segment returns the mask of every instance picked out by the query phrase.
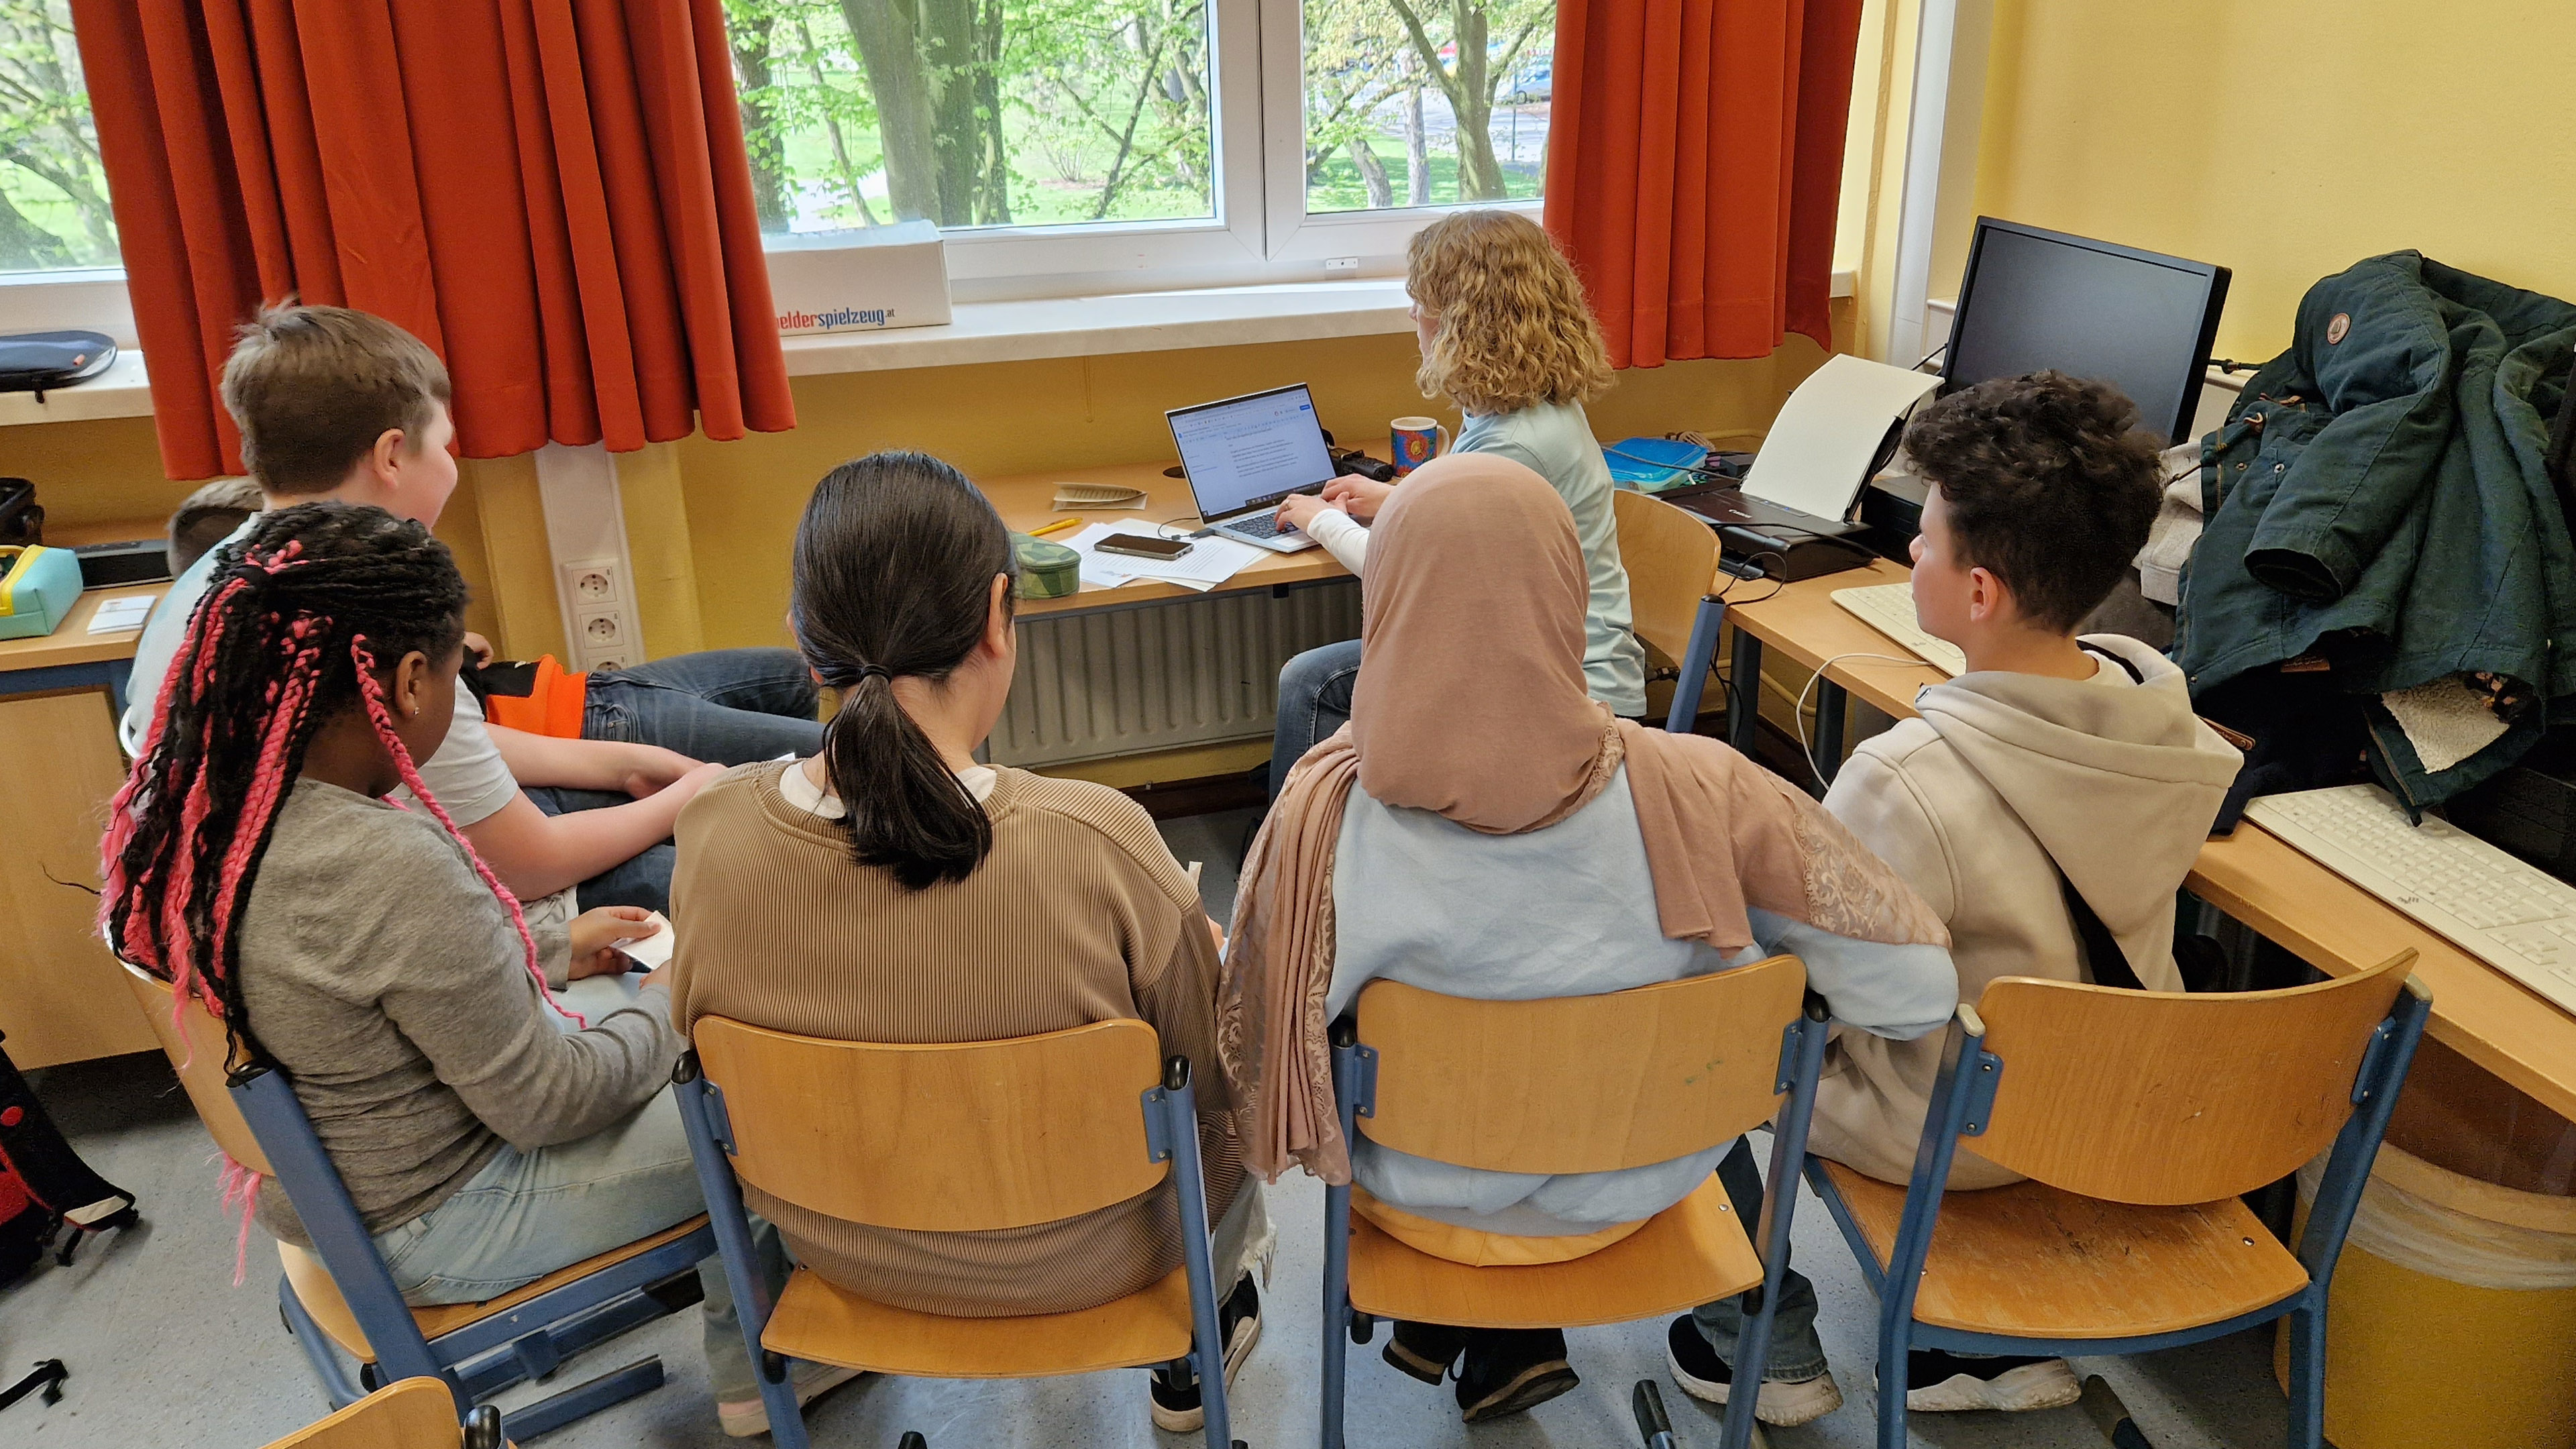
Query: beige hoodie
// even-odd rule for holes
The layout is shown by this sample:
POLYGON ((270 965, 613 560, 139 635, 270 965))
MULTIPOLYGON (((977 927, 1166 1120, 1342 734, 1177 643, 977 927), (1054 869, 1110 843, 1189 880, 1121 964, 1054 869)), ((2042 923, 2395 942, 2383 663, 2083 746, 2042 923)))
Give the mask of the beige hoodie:
MULTIPOLYGON (((1966 674, 1917 695, 1919 716, 1861 745, 1837 777, 1824 805, 1911 883, 1950 927, 1962 1001, 1975 1003, 1987 982, 2006 975, 2085 980, 2053 858, 2114 935, 2142 984, 2157 991, 2182 989, 2171 955, 2176 895, 2241 764, 2241 755, 2194 714, 2182 672, 2149 645, 2121 635, 2098 635, 2084 642, 2136 665, 2141 683, 2107 660, 2091 682, 1993 671, 1966 674)), ((1809 1149, 1891 1183, 1907 1181, 1940 1060, 1942 1033, 1907 1042, 1840 1032, 1825 1068, 1809 1149)), ((1997 1186, 2017 1179, 1961 1146, 1950 1180, 1954 1188, 1997 1186)))

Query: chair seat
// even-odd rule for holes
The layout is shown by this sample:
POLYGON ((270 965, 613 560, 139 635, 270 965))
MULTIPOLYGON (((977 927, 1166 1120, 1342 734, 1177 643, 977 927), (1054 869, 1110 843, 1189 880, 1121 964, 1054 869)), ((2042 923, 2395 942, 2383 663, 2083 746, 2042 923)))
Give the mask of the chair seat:
POLYGON ((763 1348, 795 1358, 902 1376, 991 1379, 1066 1375, 1165 1363, 1187 1356, 1192 1350, 1193 1321, 1186 1270, 1179 1269, 1139 1292, 1093 1308, 1057 1314, 1004 1317, 951 1317, 890 1306, 840 1288, 802 1267, 793 1274, 762 1333, 763 1348))
MULTIPOLYGON (((1957 1330, 2050 1340, 2113 1339, 2177 1331, 2224 1321, 2282 1301, 2307 1286, 2307 1272, 2238 1198, 2182 1207, 2138 1206, 2093 1199, 2027 1180, 2001 1189, 1949 1192, 1943 1199, 1914 1310, 1919 1322, 1957 1330)), ((1904 1209, 1905 1190, 1827 1161, 1824 1168, 1883 1270, 1889 1259, 1904 1209)))
MULTIPOLYGON (((703 1229, 709 1221, 703 1213, 662 1232, 582 1261, 496 1298, 477 1303, 416 1307, 412 1311, 423 1338, 433 1344, 442 1336, 507 1311, 540 1296, 703 1229)), ((307 1312, 332 1340, 364 1362, 374 1362, 374 1353, 321 1258, 309 1250, 280 1241, 277 1246, 285 1274, 307 1312)))
POLYGON ((1628 1237, 1594 1254, 1560 1263, 1528 1266, 1469 1267, 1418 1252, 1354 1213, 1349 1261, 1349 1297, 1356 1310, 1385 1318, 1485 1328, 1549 1328, 1632 1322, 1734 1295, 1763 1281, 1761 1262, 1714 1174, 1699 1189, 1628 1237))

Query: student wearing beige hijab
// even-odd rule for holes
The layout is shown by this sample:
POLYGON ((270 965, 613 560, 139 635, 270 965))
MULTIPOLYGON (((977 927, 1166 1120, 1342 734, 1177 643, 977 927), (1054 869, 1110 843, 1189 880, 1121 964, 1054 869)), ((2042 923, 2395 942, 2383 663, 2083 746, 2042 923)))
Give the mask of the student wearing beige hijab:
MULTIPOLYGON (((1903 1039, 1945 1023, 1957 1002, 1945 931, 1914 893, 1807 797, 1715 740, 1666 734, 1619 719, 1585 692, 1585 562, 1567 504, 1531 469, 1491 455, 1459 454, 1425 465, 1393 496, 1375 529, 1364 587, 1363 670, 1349 724, 1298 762, 1249 853, 1219 999, 1219 1044, 1238 1099, 1246 1165, 1273 1179, 1295 1161, 1332 1183, 1355 1183, 1354 1208, 1415 1249, 1469 1263, 1561 1262, 1613 1244, 1719 1171, 1739 1201, 1758 1200, 1760 1178, 1743 1143, 1627 1171, 1555 1176, 1482 1172, 1341 1138, 1330 1087, 1325 1029, 1373 978, 1481 1000, 1596 994, 1688 977, 1794 951, 1844 1026, 1903 1039)), ((1470 1422, 1524 1410, 1575 1386, 1561 1331, 1505 1332, 1400 1323, 1385 1361, 1434 1385, 1455 1368, 1460 1409, 1470 1422)), ((1814 1296, 1801 1279, 1783 1288, 1771 1377, 1829 1381, 1813 1331, 1814 1296)))

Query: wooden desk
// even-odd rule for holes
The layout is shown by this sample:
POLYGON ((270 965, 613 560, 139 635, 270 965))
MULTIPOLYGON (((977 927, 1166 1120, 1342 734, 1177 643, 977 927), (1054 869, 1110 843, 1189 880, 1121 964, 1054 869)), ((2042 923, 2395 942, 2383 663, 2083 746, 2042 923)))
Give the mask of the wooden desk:
MULTIPOLYGON (((2562 1116, 2576 1121, 2576 1018, 2330 871, 2252 822, 2243 822, 2230 838, 2209 840, 2185 884, 2193 894, 2330 975, 2350 974, 2410 946, 2419 953, 2414 971, 2433 995, 2430 1035, 2562 1116)), ((1882 559, 1869 568, 1803 580, 1757 602, 1729 607, 1726 618, 1738 628, 1734 672, 1739 692, 1758 688, 1761 651, 1773 647, 1812 672, 1828 659, 1855 651, 1904 657, 1908 651, 1831 601, 1836 589, 1905 582, 1911 571, 1882 559)), ((1844 658, 1830 666, 1819 689, 1817 758, 1829 768, 1839 757, 1844 694, 1859 697, 1896 718, 1912 717, 1915 691, 1947 677, 1930 665, 1844 658)), ((1729 735, 1750 724, 1749 711, 1729 708, 1729 735)), ((1759 585, 1742 583, 1736 592, 1757 592, 1759 585)))
POLYGON ((115 731, 139 631, 91 636, 87 624, 106 599, 163 594, 166 584, 85 592, 61 627, 48 636, 0 642, 0 812, 0 971, 0 1027, 12 1060, 23 1069, 153 1048, 156 1042, 95 933, 96 897, 70 883, 96 886, 105 807, 126 774, 115 731))
MULTIPOLYGON (((1130 464, 979 480, 979 484, 1009 528, 1024 533, 1067 518, 1104 522, 1134 517, 1197 523, 1196 506, 1186 481, 1164 476, 1161 464, 1130 464), (1058 482, 1109 484, 1144 489, 1149 495, 1145 503, 1123 510, 1056 510, 1052 501, 1058 482)), ((1325 550, 1317 546, 1294 554, 1267 553, 1210 592, 1220 593, 1345 578, 1351 575, 1325 550)), ((1101 590, 1085 586, 1072 596, 1019 600, 1016 613, 1022 618, 1138 605, 1200 596, 1199 592, 1175 584, 1139 579, 1117 589, 1101 590)))

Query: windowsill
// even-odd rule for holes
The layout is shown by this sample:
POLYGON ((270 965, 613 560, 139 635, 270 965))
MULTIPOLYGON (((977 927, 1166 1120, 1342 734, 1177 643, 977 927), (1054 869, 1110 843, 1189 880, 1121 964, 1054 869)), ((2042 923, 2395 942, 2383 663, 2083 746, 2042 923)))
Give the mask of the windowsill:
MULTIPOLYGON (((1277 284, 1201 290, 957 304, 952 323, 937 326, 790 336, 782 341, 790 376, 949 366, 998 361, 1089 356, 1403 333, 1411 328, 1401 279, 1379 278, 1337 282, 1277 284)), ((48 392, 40 404, 31 393, 0 393, 0 427, 149 416, 152 410, 143 356, 129 349, 97 380, 48 392)), ((1837 271, 1832 291, 1836 298, 1852 295, 1853 277, 1837 271)))

